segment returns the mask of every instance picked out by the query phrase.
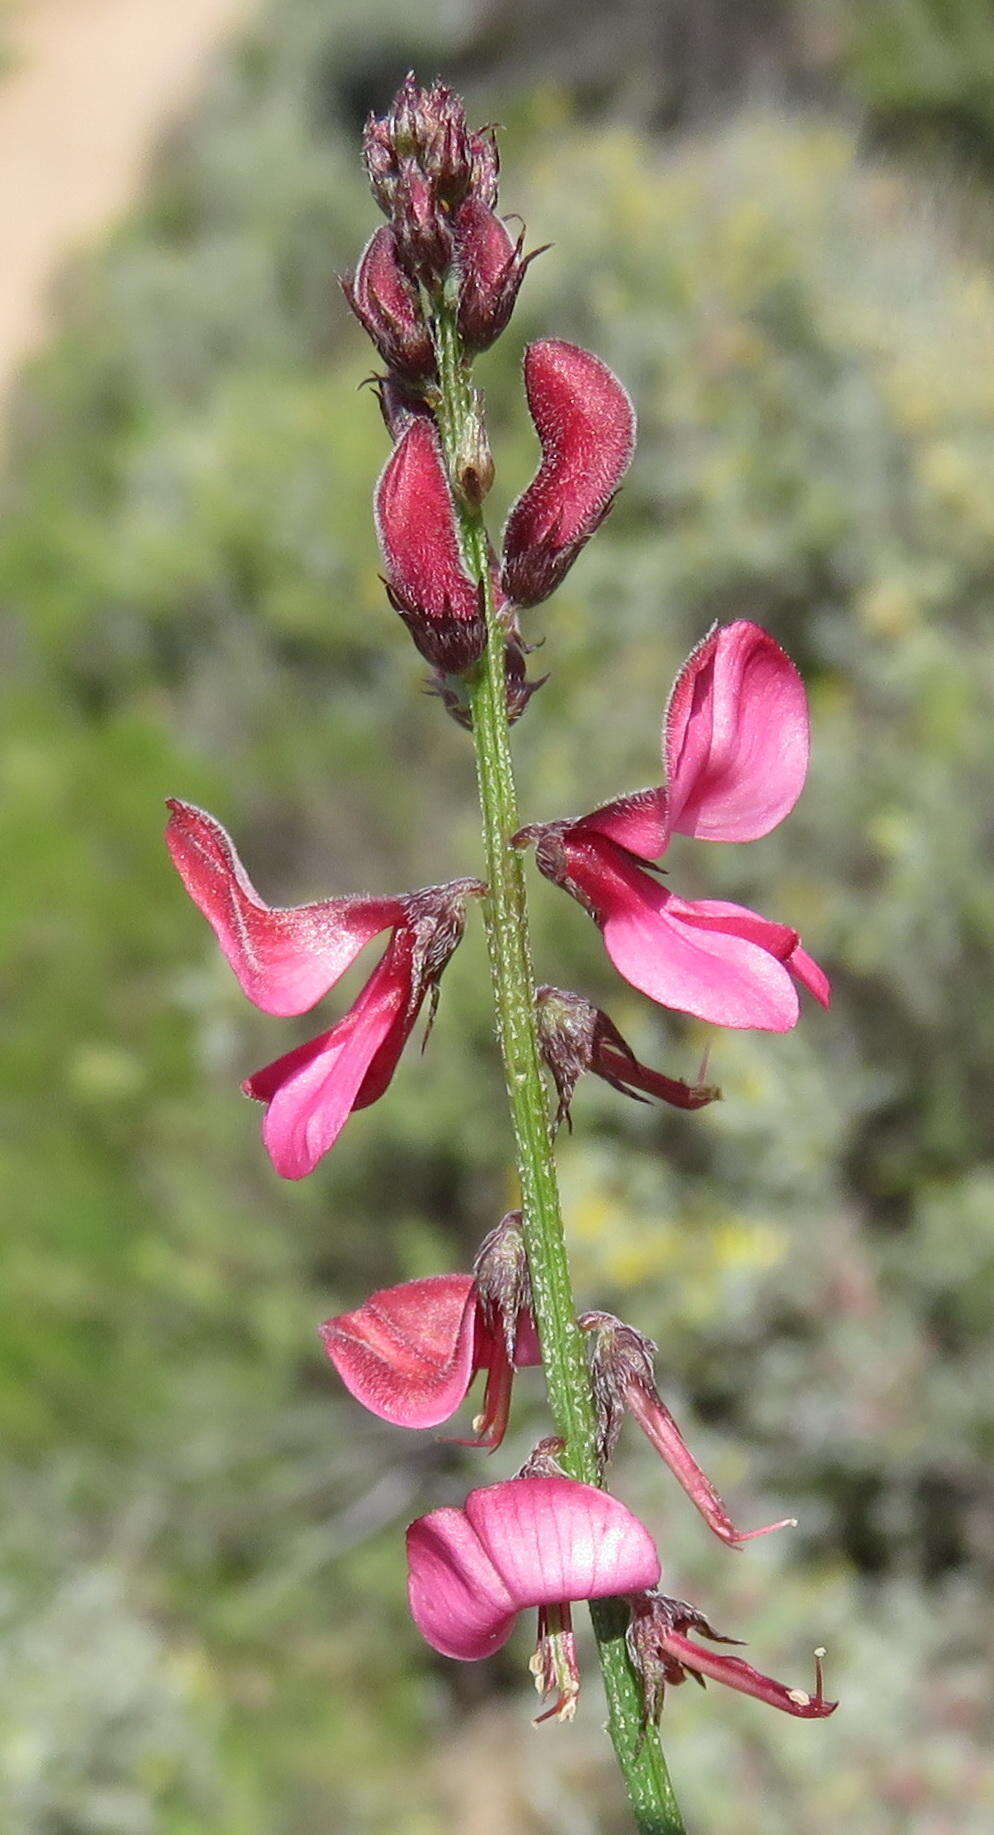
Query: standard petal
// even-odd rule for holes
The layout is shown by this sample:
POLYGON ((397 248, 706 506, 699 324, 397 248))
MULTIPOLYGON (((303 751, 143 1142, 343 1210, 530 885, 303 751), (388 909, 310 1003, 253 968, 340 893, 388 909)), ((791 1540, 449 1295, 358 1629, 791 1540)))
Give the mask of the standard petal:
POLYGON ((356 1104, 371 1065, 406 1013, 410 991, 410 943, 406 933, 400 931, 346 1016, 332 1030, 302 1045, 250 1077, 243 1086, 246 1093, 267 1104, 262 1134, 276 1171, 290 1180, 305 1177, 334 1143, 356 1104))
POLYGON ((168 847, 189 895, 211 924, 226 957, 247 997, 264 1012, 285 1017, 305 1012, 329 990, 373 937, 403 920, 403 902, 396 898, 352 898, 330 899, 292 908, 270 908, 258 897, 224 828, 206 812, 176 799, 169 799, 170 819, 165 833, 168 847))
POLYGON ((622 1503, 600 1490, 561 1476, 517 1478, 469 1493, 464 1511, 517 1607, 586 1600, 635 1591, 656 1585, 660 1571, 659 1558, 649 1533, 622 1503))
POLYGON ((663 788, 647 788, 611 801, 580 820, 575 826, 577 831, 597 833, 606 837, 636 856, 648 860, 658 859, 666 849, 669 836, 669 825, 666 794, 663 788))
POLYGON ((527 347, 524 370, 528 406, 542 447, 542 463, 534 479, 512 506, 504 531, 504 587, 512 602, 525 606, 536 604, 552 592, 606 514, 633 455, 635 439, 635 415, 631 400, 619 380, 597 356, 562 340, 546 339, 527 347))
POLYGON ((740 621, 712 632, 688 658, 674 685, 664 722, 664 752, 671 830, 709 840, 746 841, 767 834, 789 813, 803 788, 810 753, 806 691, 795 665, 769 634, 749 621, 740 621))
POLYGON ((446 1506, 413 1522, 407 1531, 408 1593, 412 1616, 426 1641, 443 1654, 463 1661, 488 1657, 505 1643, 513 1627, 518 1608, 463 1510, 446 1506))
POLYGON ((469 1275, 449 1274, 420 1279, 375 1292, 357 1310, 330 1319, 320 1327, 326 1351, 350 1393, 372 1413, 393 1424, 411 1428, 429 1428, 449 1419, 464 1399, 475 1370, 474 1343, 477 1309, 473 1278, 469 1275))

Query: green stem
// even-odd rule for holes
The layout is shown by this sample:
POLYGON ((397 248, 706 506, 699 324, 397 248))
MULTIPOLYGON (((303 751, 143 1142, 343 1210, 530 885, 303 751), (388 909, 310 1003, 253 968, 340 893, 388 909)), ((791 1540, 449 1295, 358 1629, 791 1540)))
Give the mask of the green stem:
MULTIPOLYGON (((450 307, 438 306, 434 321, 441 384, 439 422, 459 513, 461 542, 468 569, 482 587, 488 634, 487 649, 469 689, 489 891, 485 910, 498 1035, 503 1057, 521 1188, 524 1237, 551 1411, 565 1446, 562 1465, 575 1479, 598 1484, 593 1396, 576 1315, 540 1057, 522 858, 508 841, 519 825, 506 704, 504 634, 494 606, 487 535, 480 508, 462 502, 457 485, 459 451, 474 409, 473 390, 450 307)), ((641 1835, 683 1835, 683 1824, 654 1727, 641 1734, 642 1694, 624 1645, 628 1610, 618 1601, 591 1602, 591 1610, 609 1708, 609 1729, 641 1835)))

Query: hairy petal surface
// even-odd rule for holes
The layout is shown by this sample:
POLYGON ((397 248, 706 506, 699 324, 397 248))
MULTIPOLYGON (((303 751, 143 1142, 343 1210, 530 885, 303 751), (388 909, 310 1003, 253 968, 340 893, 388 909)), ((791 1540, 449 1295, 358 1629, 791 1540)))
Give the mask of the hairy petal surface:
POLYGON ((768 633, 747 620, 714 630, 691 654, 676 680, 664 720, 664 755, 671 831, 711 840, 747 841, 769 833, 791 811, 803 788, 809 758, 809 730, 806 691, 796 666, 768 633))
POLYGON ((429 420, 416 415, 409 420, 377 483, 374 504, 377 533, 387 570, 390 595, 423 655, 438 668, 459 671, 480 656, 486 640, 478 589, 465 572, 460 551, 454 506, 436 431, 429 420))
POLYGON ((463 1401, 476 1369, 475 1347, 477 1304, 473 1277, 461 1274, 443 1274, 376 1291, 356 1310, 332 1318, 320 1327, 326 1351, 350 1393, 378 1418, 409 1428, 429 1428, 449 1419, 463 1401))
POLYGON ((531 344, 525 353, 524 376, 529 409, 543 450, 539 472, 511 508, 504 531, 504 587, 511 601, 523 606, 537 604, 553 591, 608 511, 635 449, 635 415, 631 400, 619 380, 597 356, 563 340, 547 339, 531 344))
POLYGON ((225 829, 207 812, 174 798, 167 800, 171 814, 166 831, 167 846, 188 893, 210 923, 228 961, 248 998, 265 1012, 284 1017, 304 1013, 331 988, 373 937, 403 921, 404 907, 402 899, 350 897, 320 901, 298 907, 270 908, 258 896, 225 829))

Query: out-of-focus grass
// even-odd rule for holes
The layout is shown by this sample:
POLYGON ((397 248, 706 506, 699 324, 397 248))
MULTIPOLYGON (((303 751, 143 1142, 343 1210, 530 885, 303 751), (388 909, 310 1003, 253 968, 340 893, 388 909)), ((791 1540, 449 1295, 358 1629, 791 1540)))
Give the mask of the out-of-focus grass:
MULTIPOLYGON (((426 883, 478 865, 466 738, 417 692, 422 669, 383 601, 367 502, 385 444, 373 402, 354 391, 370 360, 333 287, 369 229, 343 78, 395 29, 393 11, 294 1, 236 58, 143 211, 67 288, 67 331, 25 384, 0 557, 6 623, 2 754, 6 1039, 0 1167, 11 1230, 0 1337, 5 1492, 0 1821, 14 1835, 75 1831, 441 1835, 486 1799, 498 1750, 510 1828, 550 1831, 626 1828, 606 1754, 564 1731, 530 1739, 522 1643, 485 1671, 430 1660, 405 1612, 400 1528, 420 1508, 459 1497, 481 1467, 451 1448, 408 1441, 355 1412, 322 1366, 313 1327, 379 1281, 461 1264, 509 1199, 507 1160, 479 934, 454 958, 429 1054, 405 1062, 387 1101, 356 1119, 313 1179, 289 1188, 270 1173, 236 1081, 295 1035, 246 1007, 164 859, 159 814, 169 792, 207 802, 233 829, 264 893, 276 899, 426 883)), ((660 711, 675 666, 713 618, 758 617, 798 656, 811 685, 816 743, 809 791, 783 831, 747 848, 674 847, 672 881, 798 922, 837 985, 831 1017, 810 1008, 793 1036, 706 1036, 617 984, 582 913, 536 883, 539 974, 598 997, 647 1056, 686 1074, 707 1043, 726 1101, 696 1118, 635 1108, 605 1090, 581 1091, 561 1165, 582 1303, 612 1305, 659 1339, 665 1389, 743 1519, 796 1507, 801 1531, 736 1559, 706 1545, 686 1503, 628 1435, 617 1483, 659 1535, 668 1581, 798 1683, 822 1640, 845 1706, 827 1727, 784 1726, 753 1703, 673 1695, 667 1736, 693 1821, 717 1835, 835 1830, 846 1815, 867 1835, 985 1829, 993 1790, 979 1630, 990 1564, 991 1322, 994 573, 994 287, 890 166, 861 163, 846 129, 760 118, 659 151, 618 130, 581 131, 563 95, 546 91, 477 105, 508 120, 504 197, 554 249, 534 266, 505 345, 482 361, 505 502, 535 462, 517 379, 521 342, 547 332, 584 341, 615 365, 639 404, 640 451, 618 508, 553 602, 528 618, 554 676, 517 731, 524 813, 555 816, 656 775, 660 711)), ((512 1470, 544 1422, 526 1377, 510 1443, 485 1476, 512 1470)), ((583 1725, 600 1724, 593 1676, 583 1725)))

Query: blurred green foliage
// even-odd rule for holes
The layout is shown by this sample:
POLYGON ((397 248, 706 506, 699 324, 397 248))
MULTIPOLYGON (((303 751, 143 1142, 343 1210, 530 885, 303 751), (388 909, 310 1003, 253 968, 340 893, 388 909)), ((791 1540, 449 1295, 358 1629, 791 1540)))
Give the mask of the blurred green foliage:
MULTIPOLYGON (((385 439, 362 378, 370 357, 333 284, 373 224, 356 161, 356 114, 416 58, 443 61, 418 9, 399 52, 394 6, 287 0, 224 67, 204 108, 166 157, 144 210, 66 280, 64 334, 24 380, 1 535, 5 1024, 0 1170, 11 1219, 0 1340, 3 1462, 0 1826, 11 1835, 417 1835, 624 1831, 591 1675, 579 1732, 528 1734, 524 1638, 485 1669, 433 1660, 407 1622, 401 1526, 481 1476, 477 1458, 360 1417, 322 1365, 314 1326, 382 1281, 462 1265, 512 1194, 479 926, 451 964, 433 1042, 300 1187, 272 1175, 236 1082, 295 1034, 247 1007, 168 866, 159 833, 167 793, 205 802, 230 826, 264 894, 285 903, 335 890, 405 888, 477 869, 479 846, 467 739, 419 691, 423 669, 383 599, 368 506, 385 439)), ((994 776, 994 280, 892 166, 860 161, 848 128, 756 117, 659 150, 619 129, 581 130, 562 92, 478 95, 476 115, 506 120, 504 201, 556 247, 532 268, 511 332, 479 368, 490 398, 502 507, 535 463, 517 375, 522 342, 548 332, 586 342, 619 370, 640 408, 640 451, 619 506, 552 603, 529 617, 553 676, 517 731, 524 814, 554 817, 656 776, 660 712, 675 667, 713 619, 749 615, 773 628, 807 672, 816 745, 806 797, 781 832, 745 849, 676 845, 668 866, 682 891, 736 897, 801 926, 838 990, 831 1016, 807 1009, 795 1034, 717 1036, 651 1008, 613 977, 588 921, 542 881, 534 884, 539 974, 599 998, 643 1054, 682 1075, 707 1047, 726 1101, 695 1118, 634 1107, 605 1089, 580 1090, 561 1168, 582 1303, 614 1307, 659 1339, 664 1390, 743 1521, 796 1507, 801 1530, 731 1561, 628 1434, 617 1484, 659 1535, 668 1582, 753 1643, 756 1660, 804 1683, 809 1645, 824 1641, 844 1708, 825 1728, 777 1724, 752 1702, 674 1695, 665 1731, 692 1823, 717 1835, 829 1835, 847 1817, 863 1835, 981 1835, 994 1804, 982 1631, 992 1565, 990 1332, 994 1319, 994 888, 990 789, 994 776)), ((502 1474, 542 1431, 537 1382, 525 1377, 502 1474)))

